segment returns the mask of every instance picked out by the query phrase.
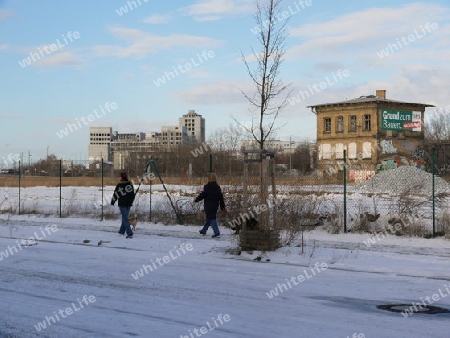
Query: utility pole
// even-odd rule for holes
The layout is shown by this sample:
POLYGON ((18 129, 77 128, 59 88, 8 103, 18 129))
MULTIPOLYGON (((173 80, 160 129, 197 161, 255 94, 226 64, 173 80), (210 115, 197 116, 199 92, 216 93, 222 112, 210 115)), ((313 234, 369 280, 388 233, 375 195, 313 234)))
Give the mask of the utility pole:
POLYGON ((292 170, 292 153, 291 146, 292 144, 291 137, 290 135, 289 146, 289 161, 290 165, 289 166, 289 170, 292 170))
POLYGON ((292 136, 293 135, 289 136, 289 170, 292 170, 292 136))

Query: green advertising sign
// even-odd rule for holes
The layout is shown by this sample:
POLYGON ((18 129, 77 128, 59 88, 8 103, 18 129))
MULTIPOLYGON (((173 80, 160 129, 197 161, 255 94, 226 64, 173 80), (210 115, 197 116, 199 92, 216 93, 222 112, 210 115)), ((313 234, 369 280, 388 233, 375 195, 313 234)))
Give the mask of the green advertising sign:
POLYGON ((406 111, 390 110, 382 109, 381 125, 381 129, 385 130, 404 131, 421 131, 421 111, 406 111))

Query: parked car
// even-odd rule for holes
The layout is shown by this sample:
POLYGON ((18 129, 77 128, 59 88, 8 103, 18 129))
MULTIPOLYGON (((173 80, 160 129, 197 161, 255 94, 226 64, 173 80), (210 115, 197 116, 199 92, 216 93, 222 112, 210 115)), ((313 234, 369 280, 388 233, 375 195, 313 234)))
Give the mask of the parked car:
POLYGON ((2 169, 0 172, 2 174, 14 174, 18 172, 13 169, 2 169))

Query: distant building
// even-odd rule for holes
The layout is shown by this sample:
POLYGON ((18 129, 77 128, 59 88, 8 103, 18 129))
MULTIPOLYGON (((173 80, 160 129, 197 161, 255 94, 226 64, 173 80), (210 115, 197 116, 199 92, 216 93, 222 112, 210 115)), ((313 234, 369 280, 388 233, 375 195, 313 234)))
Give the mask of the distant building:
MULTIPOLYGON (((300 145, 304 144, 304 142, 287 141, 275 140, 268 140, 264 142, 264 147, 268 150, 275 150, 279 154, 291 154, 295 152, 296 148, 300 145)), ((245 140, 241 142, 241 147, 248 149, 259 149, 259 144, 254 140, 245 140)))
POLYGON ((125 162, 125 158, 129 158, 133 153, 145 153, 149 154, 154 151, 163 149, 169 151, 174 147, 180 145, 201 143, 205 141, 205 119, 193 110, 189 110, 188 114, 186 114, 179 118, 179 126, 163 126, 160 132, 153 132, 145 133, 141 132, 129 133, 121 133, 113 131, 111 127, 90 127, 90 140, 88 154, 89 161, 94 162, 103 160, 107 162, 114 162, 114 168, 122 168, 125 162))
POLYGON ((429 104, 406 102, 387 99, 385 90, 377 90, 376 95, 362 96, 352 100, 309 106, 317 116, 317 167, 323 173, 334 174, 343 169, 344 150, 346 150, 348 166, 350 177, 372 176, 378 170, 382 170, 401 165, 411 165, 419 167, 424 165, 423 152, 425 146, 423 122, 425 107, 434 107, 429 104))
POLYGON ((113 153, 119 151, 140 151, 142 146, 142 142, 145 138, 145 134, 141 132, 137 132, 135 133, 117 133, 115 137, 111 141, 111 149, 113 153))
POLYGON ((101 161, 102 158, 106 161, 112 161, 111 142, 113 138, 113 133, 111 127, 90 127, 90 139, 88 153, 88 158, 90 162, 97 161, 101 161))
POLYGON ((163 146, 169 146, 167 147, 185 144, 189 143, 189 134, 188 136, 186 127, 182 126, 163 126, 161 130, 161 135, 160 144, 163 146))
POLYGON ((195 112, 195 110, 189 110, 188 113, 179 118, 179 127, 183 126, 186 127, 186 131, 188 136, 188 142, 193 143, 201 143, 205 142, 205 119, 200 115, 195 112))

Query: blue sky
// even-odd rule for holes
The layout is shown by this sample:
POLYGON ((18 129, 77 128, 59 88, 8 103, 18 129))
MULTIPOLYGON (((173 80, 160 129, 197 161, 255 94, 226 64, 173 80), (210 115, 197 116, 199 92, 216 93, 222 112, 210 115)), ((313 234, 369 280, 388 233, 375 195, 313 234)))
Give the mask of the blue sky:
MULTIPOLYGON (((136 7, 131 8, 132 1, 121 0, 73 1, 41 0, 0 0, 0 110, 1 127, 0 157, 19 154, 31 154, 32 161, 44 158, 48 152, 64 159, 86 159, 90 126, 111 126, 119 132, 142 132, 159 131, 162 125, 176 125, 180 116, 193 108, 206 119, 206 135, 234 124, 233 117, 242 122, 251 121, 250 108, 239 89, 251 93, 253 88, 239 54, 251 55, 251 47, 258 49, 257 37, 253 34, 255 5, 254 0, 216 0, 156 1, 134 0, 136 7), (58 132, 76 122, 79 128, 60 138, 58 132), (181 66, 184 71, 162 83, 162 77, 181 66), (108 105, 115 104, 116 109, 106 109, 108 105), (189 70, 183 68, 186 64, 190 64, 189 70)), ((280 75, 284 82, 291 84, 292 96, 297 98, 283 111, 278 120, 277 139, 314 140, 316 129, 315 115, 305 106, 348 99, 373 94, 378 89, 387 89, 387 98, 433 104, 442 109, 449 105, 450 71, 450 1, 413 2, 409 1, 343 1, 313 0, 307 2, 284 0, 284 8, 289 14, 286 54, 280 75), (298 94, 327 79, 333 83, 307 97, 298 94), (348 76, 334 77, 340 71, 347 71, 348 76)))

